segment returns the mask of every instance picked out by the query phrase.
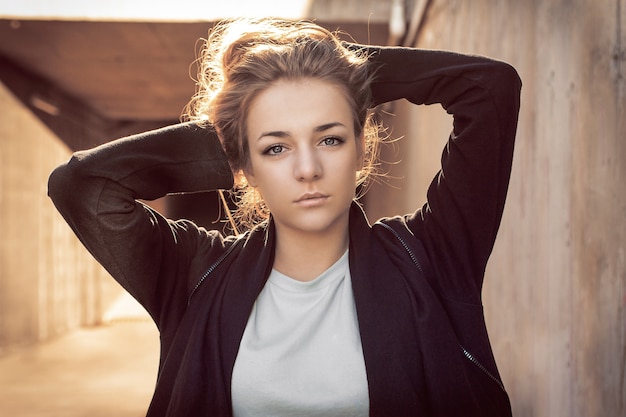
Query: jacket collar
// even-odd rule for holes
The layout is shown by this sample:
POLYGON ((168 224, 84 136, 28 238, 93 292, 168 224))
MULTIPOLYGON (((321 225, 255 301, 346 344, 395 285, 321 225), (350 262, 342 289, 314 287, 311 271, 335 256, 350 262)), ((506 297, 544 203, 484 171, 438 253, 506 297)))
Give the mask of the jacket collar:
MULTIPOLYGON (((370 415, 401 415, 408 409, 424 409, 419 404, 418 393, 425 388, 413 376, 420 373, 414 371, 421 361, 419 353, 415 350, 416 341, 407 334, 406 319, 410 313, 405 307, 406 289, 402 281, 390 277, 394 275, 393 265, 387 255, 373 256, 386 253, 380 241, 373 237, 374 232, 359 204, 354 202, 350 209, 349 229, 350 233, 349 260, 352 283, 367 374, 370 399, 370 415)), ((230 396, 230 381, 239 346, 252 308, 270 273, 273 263, 276 237, 274 223, 270 221, 257 227, 246 237, 237 260, 229 268, 224 297, 228 302, 223 305, 220 329, 223 360, 230 368, 225 369, 227 395, 230 396)))

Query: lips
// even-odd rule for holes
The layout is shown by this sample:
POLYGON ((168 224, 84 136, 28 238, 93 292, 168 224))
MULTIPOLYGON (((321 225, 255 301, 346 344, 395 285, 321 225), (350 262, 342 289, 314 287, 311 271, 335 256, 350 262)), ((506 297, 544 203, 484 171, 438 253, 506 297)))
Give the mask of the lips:
POLYGON ((306 193, 299 197, 295 202, 295 203, 299 205, 310 206, 322 204, 329 196, 321 193, 306 193))

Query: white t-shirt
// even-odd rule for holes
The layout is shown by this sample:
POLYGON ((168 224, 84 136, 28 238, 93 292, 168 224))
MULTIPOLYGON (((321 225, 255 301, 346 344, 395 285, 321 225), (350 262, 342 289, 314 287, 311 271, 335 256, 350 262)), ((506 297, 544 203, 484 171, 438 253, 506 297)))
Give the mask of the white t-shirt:
POLYGON ((254 306, 245 330, 233 371, 232 384, 232 402, 235 417, 268 416, 339 416, 367 416, 369 412, 369 401, 367 380, 348 264, 347 251, 336 263, 310 283, 297 281, 273 270, 254 306))

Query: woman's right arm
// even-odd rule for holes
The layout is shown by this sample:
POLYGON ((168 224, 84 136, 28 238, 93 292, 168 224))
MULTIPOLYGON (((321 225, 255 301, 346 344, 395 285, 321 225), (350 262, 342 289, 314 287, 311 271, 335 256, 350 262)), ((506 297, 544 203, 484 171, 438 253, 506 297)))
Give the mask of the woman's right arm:
MULTIPOLYGON (((214 130, 185 123, 119 139, 89 150, 76 152, 69 161, 54 170, 49 179, 49 195, 59 211, 81 241, 90 252, 120 284, 144 305, 158 323, 162 305, 171 297, 185 296, 187 284, 183 279, 198 245, 217 243, 210 241, 222 238, 198 228, 189 221, 169 221, 137 200, 152 200, 170 193, 193 192, 232 188, 233 178, 227 160, 214 130)), ((216 244, 214 249, 219 250, 221 244, 216 244)))

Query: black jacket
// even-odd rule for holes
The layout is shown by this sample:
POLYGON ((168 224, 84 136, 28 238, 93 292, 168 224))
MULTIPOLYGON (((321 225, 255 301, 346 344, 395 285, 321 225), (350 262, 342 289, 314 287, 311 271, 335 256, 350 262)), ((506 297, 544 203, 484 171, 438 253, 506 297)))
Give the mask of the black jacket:
MULTIPOLYGON (((369 224, 356 202, 350 212, 350 269, 366 367, 372 416, 510 416, 510 405, 495 364, 485 326, 481 302, 481 290, 486 264, 492 249, 502 215, 510 172, 519 106, 520 80, 511 66, 490 59, 444 52, 399 48, 372 48, 372 66, 378 73, 372 88, 376 104, 405 97, 415 104, 439 103, 454 116, 454 127, 442 157, 442 168, 429 187, 426 204, 415 212, 369 224)), ((272 268, 274 251, 274 229, 271 220, 241 237, 226 237, 185 220, 169 220, 136 200, 157 198, 166 194, 231 188, 233 179, 221 147, 213 131, 186 123, 114 141, 91 150, 79 152, 51 174, 48 193, 77 236, 119 283, 143 304, 158 325, 161 341, 161 357, 158 381, 148 416, 231 416, 230 390, 232 370, 249 313, 272 268)))

